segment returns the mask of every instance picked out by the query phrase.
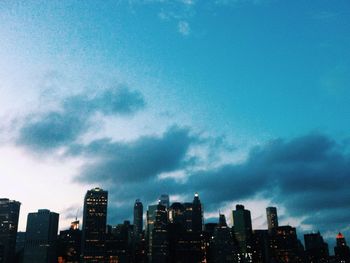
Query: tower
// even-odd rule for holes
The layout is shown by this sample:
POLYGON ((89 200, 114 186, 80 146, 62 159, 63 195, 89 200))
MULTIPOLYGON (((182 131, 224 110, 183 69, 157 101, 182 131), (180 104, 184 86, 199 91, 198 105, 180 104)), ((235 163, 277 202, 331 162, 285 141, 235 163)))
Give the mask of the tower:
POLYGON ((272 231, 277 229, 278 225, 278 224, 277 207, 267 207, 266 210, 267 220, 268 228, 269 232, 273 232, 272 231))
POLYGON ((341 262, 348 263, 350 262, 350 250, 346 243, 346 241, 344 235, 341 233, 339 233, 336 237, 336 245, 334 248, 335 255, 337 262, 341 262))
POLYGON ((141 236, 143 227, 143 206, 142 202, 138 199, 135 201, 134 208, 134 221, 133 219, 134 235, 136 240, 139 240, 141 236))
POLYGON ((243 262, 252 262, 252 246, 251 242, 252 236, 252 228, 251 215, 250 211, 245 209, 243 205, 236 205, 236 210, 232 210, 233 223, 234 235, 238 244, 240 257, 244 259, 243 262))
POLYGON ((0 201, 0 262, 6 263, 10 263, 14 261, 15 250, 16 244, 16 237, 18 225, 18 221, 20 208, 21 203, 16 201, 3 198, 0 201))
POLYGON ((159 203, 156 207, 154 215, 154 220, 153 229, 151 235, 150 249, 151 253, 150 257, 152 263, 164 263, 168 262, 168 235, 167 231, 168 223, 168 219, 166 207, 159 203))
POLYGON ((200 233, 202 232, 203 224, 203 216, 202 205, 198 195, 197 192, 194 196, 193 202, 192 213, 192 231, 196 233, 200 233))
POLYGON ((82 262, 105 262, 105 250, 106 228, 107 210, 108 196, 108 192, 96 187, 96 188, 89 190, 86 194, 84 200, 83 222, 82 235, 82 262))
POLYGON ((49 263, 57 261, 57 257, 56 253, 57 247, 57 236, 58 228, 59 214, 46 209, 41 209, 37 211, 39 212, 29 213, 27 219, 26 234, 26 238, 24 252, 24 263, 49 263))

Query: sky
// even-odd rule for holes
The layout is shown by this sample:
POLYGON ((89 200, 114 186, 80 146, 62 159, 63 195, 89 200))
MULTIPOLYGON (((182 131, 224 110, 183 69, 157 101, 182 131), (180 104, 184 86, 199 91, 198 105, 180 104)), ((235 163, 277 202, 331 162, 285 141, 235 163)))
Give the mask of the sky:
POLYGON ((19 229, 25 230, 27 213, 44 208, 60 213, 60 229, 65 229, 76 216, 81 217, 84 194, 96 185, 109 191, 108 224, 116 224, 131 218, 134 200, 140 198, 146 206, 155 202, 162 193, 169 193, 172 201, 191 201, 197 191, 204 206, 206 221, 217 220, 220 211, 231 221, 231 211, 237 203, 243 203, 252 213, 254 228, 266 228, 265 206, 277 205, 281 223, 298 227, 300 240, 302 233, 319 230, 332 245, 339 230, 350 238, 350 106, 350 2, 346 0, 217 0, 209 1, 187 0, 41 1, 4 1, 0 2, 0 172, 2 183, 0 196, 22 202, 19 229))

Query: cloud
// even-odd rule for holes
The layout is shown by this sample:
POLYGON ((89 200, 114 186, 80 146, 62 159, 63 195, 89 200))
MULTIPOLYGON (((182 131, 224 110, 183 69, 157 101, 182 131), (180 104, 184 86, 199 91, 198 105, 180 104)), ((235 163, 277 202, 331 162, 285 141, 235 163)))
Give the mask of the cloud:
POLYGON ((188 36, 190 33, 190 27, 188 22, 184 21, 179 21, 178 24, 178 29, 179 33, 183 35, 184 36, 188 36))
POLYGON ((83 149, 83 154, 96 156, 97 161, 84 166, 80 174, 80 180, 104 185, 110 192, 112 204, 117 200, 125 202, 111 208, 112 212, 125 211, 126 214, 113 215, 115 219, 130 218, 132 210, 120 209, 122 207, 130 207, 135 198, 141 198, 145 206, 155 201, 159 194, 164 192, 191 200, 194 192, 199 192, 207 212, 216 211, 230 203, 240 200, 252 200, 258 197, 279 205, 285 212, 285 217, 300 218, 303 225, 312 225, 315 229, 337 231, 346 227, 350 218, 349 210, 350 206, 350 159, 348 148, 325 135, 314 133, 288 140, 278 139, 273 140, 263 145, 252 148, 246 160, 240 163, 225 164, 217 167, 200 170, 196 169, 197 162, 188 162, 188 154, 190 147, 198 147, 198 142, 188 129, 173 127, 160 137, 142 137, 131 143, 116 143, 109 140, 94 142, 83 149), (163 172, 188 173, 182 181, 172 177, 156 177, 163 172), (319 218, 314 220, 315 215, 319 218))
POLYGON ((96 114, 99 113, 105 116, 132 115, 143 108, 145 104, 142 94, 137 91, 133 91, 126 87, 122 86, 113 88, 105 89, 94 94, 80 94, 68 97, 59 103, 58 109, 43 113, 32 114, 25 117, 20 126, 18 137, 16 141, 18 145, 23 146, 35 151, 53 150, 63 146, 68 146, 89 130, 93 125, 92 117, 96 114))
POLYGON ((195 143, 196 139, 191 136, 188 129, 174 126, 168 129, 161 137, 153 136, 144 136, 132 142, 114 142, 109 139, 104 139, 96 140, 85 146, 77 145, 71 148, 71 153, 81 155, 94 160, 83 166, 78 180, 90 183, 103 182, 107 182, 112 185, 125 184, 135 182, 140 183, 151 178, 154 178, 161 173, 174 171, 186 166, 186 155, 190 146, 195 143))

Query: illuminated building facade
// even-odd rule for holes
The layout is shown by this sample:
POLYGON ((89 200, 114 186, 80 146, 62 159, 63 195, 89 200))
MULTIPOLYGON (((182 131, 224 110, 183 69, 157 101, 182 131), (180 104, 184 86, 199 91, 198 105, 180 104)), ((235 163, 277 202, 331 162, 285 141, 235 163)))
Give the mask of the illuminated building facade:
POLYGON ((95 188, 88 191, 87 192, 84 199, 83 224, 82 231, 82 261, 87 263, 88 262, 105 262, 106 258, 105 251, 106 227, 107 214, 108 192, 100 188, 95 188))

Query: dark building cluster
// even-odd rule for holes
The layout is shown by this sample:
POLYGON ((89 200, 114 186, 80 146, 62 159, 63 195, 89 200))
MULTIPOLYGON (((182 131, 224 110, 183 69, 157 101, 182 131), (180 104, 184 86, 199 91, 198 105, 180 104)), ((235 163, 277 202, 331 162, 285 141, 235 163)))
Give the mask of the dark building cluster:
POLYGON ((191 202, 175 202, 170 204, 169 195, 161 195, 158 204, 148 206, 144 223, 144 208, 142 203, 138 198, 134 205, 133 222, 127 221, 117 225, 107 225, 108 192, 100 188, 95 188, 87 191, 84 200, 83 223, 81 229, 77 218, 72 222, 69 229, 58 232, 59 215, 46 209, 41 209, 36 212, 28 214, 26 232, 17 232, 20 203, 7 199, 0 199, 0 263, 75 263, 79 262, 126 263, 274 263, 350 263, 350 250, 346 243, 345 237, 340 233, 336 236, 336 245, 334 249, 334 255, 330 256, 328 246, 320 233, 309 233, 304 235, 304 246, 298 238, 295 228, 288 225, 280 226, 278 222, 277 210, 274 206, 266 208, 268 229, 257 230, 252 228, 251 213, 242 205, 238 205, 232 212, 232 227, 228 226, 225 215, 221 214, 217 223, 204 223, 203 216, 203 206, 197 193, 191 202))

